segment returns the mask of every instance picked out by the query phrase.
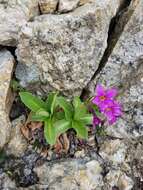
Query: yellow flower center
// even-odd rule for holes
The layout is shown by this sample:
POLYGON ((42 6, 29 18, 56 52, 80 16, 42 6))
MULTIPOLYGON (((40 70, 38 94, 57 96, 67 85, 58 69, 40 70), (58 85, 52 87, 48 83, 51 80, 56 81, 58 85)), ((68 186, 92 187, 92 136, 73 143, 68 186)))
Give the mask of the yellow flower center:
POLYGON ((104 96, 100 96, 100 100, 103 101, 107 98, 104 96))
POLYGON ((106 110, 107 111, 111 111, 111 108, 107 107, 106 110))

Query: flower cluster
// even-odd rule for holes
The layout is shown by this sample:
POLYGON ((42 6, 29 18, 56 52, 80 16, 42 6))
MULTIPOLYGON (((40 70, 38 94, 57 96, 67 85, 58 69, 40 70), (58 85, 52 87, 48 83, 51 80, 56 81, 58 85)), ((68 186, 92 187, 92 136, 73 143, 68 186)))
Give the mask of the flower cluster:
MULTIPOLYGON (((120 116, 122 115, 122 111, 120 103, 115 99, 117 95, 118 92, 117 91, 115 88, 106 89, 101 85, 97 85, 96 90, 96 96, 92 99, 92 103, 96 105, 99 108, 100 112, 104 114, 107 119, 107 120, 110 125, 115 123, 120 116)), ((98 125, 102 122, 101 121, 94 113, 93 123, 94 127, 96 125, 98 125)))

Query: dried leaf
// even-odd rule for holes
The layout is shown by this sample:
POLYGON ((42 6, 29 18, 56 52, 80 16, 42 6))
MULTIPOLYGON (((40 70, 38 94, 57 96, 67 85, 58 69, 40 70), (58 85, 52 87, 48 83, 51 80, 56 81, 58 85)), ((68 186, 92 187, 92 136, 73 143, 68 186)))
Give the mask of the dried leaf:
POLYGON ((54 151, 57 153, 61 153, 61 152, 63 148, 62 144, 59 139, 58 137, 56 143, 54 146, 54 151))
POLYGON ((48 156, 48 148, 42 148, 40 155, 45 158, 48 156))
POLYGON ((21 131, 24 136, 27 140, 28 140, 32 139, 30 137, 30 133, 28 127, 25 125, 21 125, 21 131))
POLYGON ((66 133, 64 134, 63 135, 63 146, 65 153, 67 153, 69 149, 70 145, 70 143, 66 133))
POLYGON ((54 146, 56 154, 57 153, 67 153, 69 149, 70 145, 69 140, 66 133, 64 134, 63 134, 58 138, 55 146, 54 146))
POLYGON ((43 123, 41 122, 32 122, 28 124, 27 123, 28 128, 32 130, 30 131, 33 131, 42 127, 43 125, 43 123))

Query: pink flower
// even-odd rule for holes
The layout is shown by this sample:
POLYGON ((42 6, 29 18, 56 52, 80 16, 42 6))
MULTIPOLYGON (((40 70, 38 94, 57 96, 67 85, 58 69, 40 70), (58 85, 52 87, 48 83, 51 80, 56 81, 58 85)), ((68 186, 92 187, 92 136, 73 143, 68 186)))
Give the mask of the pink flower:
POLYGON ((106 90, 103 86, 99 85, 97 85, 95 92, 96 92, 96 96, 93 98, 92 103, 96 104, 96 105, 100 107, 98 108, 102 109, 102 105, 103 106, 109 103, 108 102, 108 101, 113 100, 117 95, 117 90, 114 88, 108 89, 106 90))
POLYGON ((95 127, 102 123, 102 122, 94 113, 93 120, 93 127, 95 127))
POLYGON ((120 104, 116 101, 112 100, 113 101, 108 101, 108 104, 102 105, 101 112, 106 116, 109 123, 110 124, 114 124, 117 120, 122 114, 122 109, 120 104))

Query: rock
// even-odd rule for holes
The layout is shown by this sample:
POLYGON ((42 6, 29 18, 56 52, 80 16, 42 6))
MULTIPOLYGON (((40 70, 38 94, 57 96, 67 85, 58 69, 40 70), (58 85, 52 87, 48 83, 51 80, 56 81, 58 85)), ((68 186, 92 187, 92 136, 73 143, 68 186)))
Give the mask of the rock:
POLYGON ((110 170, 110 171, 105 178, 105 185, 107 190, 114 189, 112 188, 117 187, 118 190, 130 190, 132 189, 134 184, 132 179, 125 174, 119 170, 113 169, 114 170, 110 170))
POLYGON ((6 0, 4 1, 0 1, 0 16, 1 14, 0 21, 0 45, 7 46, 16 46, 17 42, 18 33, 22 25, 24 25, 24 24, 35 16, 38 15, 38 0, 10 0, 6 0))
POLYGON ((132 190, 134 184, 133 180, 124 174, 125 175, 120 176, 118 180, 118 183, 117 183, 120 190, 132 190))
POLYGON ((76 157, 74 158, 84 158, 85 156, 85 150, 83 149, 84 150, 76 151, 74 156, 76 157))
POLYGON ((121 0, 103 0, 102 2, 98 1, 79 7, 73 12, 62 15, 43 15, 35 18, 34 22, 30 22, 25 26, 22 29, 19 36, 19 42, 17 51, 17 55, 19 63, 16 70, 16 77, 20 80, 20 84, 28 89, 35 91, 40 91, 44 94, 51 90, 55 89, 62 92, 67 96, 80 95, 82 90, 87 84, 98 67, 100 61, 107 45, 107 41, 109 25, 111 20, 115 15, 120 5, 121 0))
POLYGON ((102 169, 98 161, 94 160, 89 161, 84 158, 85 159, 68 160, 63 162, 50 164, 45 162, 42 166, 35 168, 35 172, 36 172, 39 178, 40 184, 42 185, 41 188, 42 190, 42 187, 49 188, 49 190, 56 189, 54 190, 59 189, 66 190, 67 188, 73 190, 78 190, 79 188, 83 190, 88 190, 95 189, 95 188, 99 189, 103 186, 102 175, 101 176, 102 169))
POLYGON ((14 120, 12 123, 13 127, 12 126, 11 136, 7 149, 7 153, 9 154, 13 154, 14 156, 19 157, 24 153, 28 146, 28 144, 26 140, 22 134, 21 131, 21 125, 23 125, 22 123, 26 122, 25 121, 25 116, 23 116, 19 117, 20 118, 14 120))
POLYGON ((9 112, 12 104, 13 98, 12 94, 9 87, 10 87, 10 83, 13 70, 14 63, 14 59, 10 52, 6 50, 1 50, 0 53, 0 122, 0 132, 1 136, 0 141, 0 148, 2 148, 8 141, 11 129, 11 125, 9 119, 9 112))
POLYGON ((46 14, 55 12, 58 4, 59 0, 39 0, 39 2, 40 10, 42 14, 46 14))
POLYGON ((117 166, 124 165, 122 164, 126 161, 125 160, 127 149, 126 145, 120 140, 118 139, 114 140, 107 140, 104 142, 103 143, 100 147, 100 154, 102 157, 106 162, 110 162, 112 165, 117 166))
POLYGON ((80 0, 79 3, 79 5, 83 5, 87 3, 93 2, 95 0, 80 0))
MULTIPOLYGON (((109 126, 107 129, 108 134, 114 136, 126 138, 135 138, 143 135, 143 44, 139 42, 143 41, 143 1, 137 1, 135 0, 134 3, 137 6, 134 6, 134 11, 132 15, 126 25, 108 60, 105 66, 101 71, 91 83, 89 89, 93 89, 96 83, 101 83, 106 85, 104 86, 114 86, 118 88, 120 93, 119 99, 122 103, 124 112, 122 118, 117 122, 117 127, 113 126, 109 126)), ((94 94, 93 90, 91 94, 94 94)))
POLYGON ((59 0, 59 4, 58 11, 63 13, 68 12, 74 10, 77 6, 79 2, 79 0, 59 0))
POLYGON ((13 190, 11 189, 17 190, 15 182, 10 179, 6 173, 0 173, 0 189, 3 190, 13 190))

